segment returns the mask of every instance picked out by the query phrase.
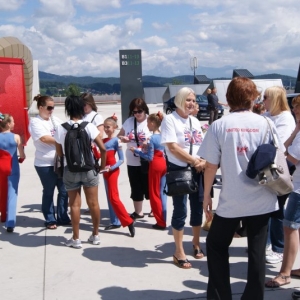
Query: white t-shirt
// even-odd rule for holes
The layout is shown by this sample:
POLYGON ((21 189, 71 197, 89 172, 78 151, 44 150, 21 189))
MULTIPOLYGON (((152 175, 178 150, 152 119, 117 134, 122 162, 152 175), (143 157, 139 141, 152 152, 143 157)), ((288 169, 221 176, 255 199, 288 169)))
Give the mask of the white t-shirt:
MULTIPOLYGON (((56 131, 54 135, 55 140, 57 143, 62 145, 63 153, 65 153, 65 147, 64 143, 67 132, 67 130, 60 125, 61 126, 58 126, 56 131)), ((91 123, 88 123, 85 128, 85 129, 92 141, 95 140, 95 139, 100 133, 96 126, 91 123)), ((74 123, 79 123, 79 124, 83 122, 83 120, 79 120, 75 122, 75 121, 70 120, 67 122, 71 125, 76 124, 74 123)), ((64 160, 65 164, 66 166, 66 160, 64 160)))
POLYGON ((300 133, 297 133, 297 134, 292 143, 288 148, 288 153, 293 157, 299 161, 296 165, 295 164, 296 169, 293 174, 293 183, 294 187, 293 191, 297 193, 300 193, 300 133))
POLYGON ((44 136, 50 136, 54 137, 55 130, 62 122, 61 120, 53 116, 47 120, 45 120, 38 115, 30 119, 29 127, 29 131, 32 137, 34 146, 36 147, 34 165, 39 167, 52 166, 54 165, 54 158, 56 150, 54 144, 46 144, 39 139, 44 136))
POLYGON ((88 115, 87 113, 83 118, 83 121, 91 122, 93 120, 92 124, 93 124, 97 127, 104 124, 104 121, 102 116, 96 112, 95 111, 91 111, 88 115))
MULTIPOLYGON (((229 218, 258 215, 268 213, 277 209, 277 195, 259 184, 257 179, 251 179, 246 176, 246 171, 250 158, 260 144, 269 143, 272 139, 268 124, 265 118, 252 112, 244 112, 242 113, 232 113, 212 123, 199 150, 198 154, 209 162, 216 165, 220 164, 222 176, 222 187, 217 208, 217 214, 222 217, 229 218)), ((277 134, 274 123, 269 120, 275 134, 277 134)), ((280 145, 281 149, 284 146, 280 145)))
POLYGON ((288 139, 294 130, 296 125, 295 122, 294 118, 291 113, 292 112, 286 111, 282 111, 279 115, 273 116, 272 117, 268 111, 264 115, 270 118, 274 123, 276 127, 276 129, 278 133, 279 138, 283 144, 288 139))
MULTIPOLYGON (((127 144, 127 148, 125 152, 126 159, 127 165, 132 166, 140 166, 140 158, 138 155, 137 157, 130 151, 130 147, 137 147, 137 144, 135 139, 134 128, 134 117, 130 117, 123 123, 122 128, 123 128, 125 133, 124 136, 128 137, 130 141, 131 142, 125 143, 127 144)), ((151 136, 151 134, 148 128, 147 123, 147 117, 143 122, 139 123, 138 121, 137 124, 137 136, 139 141, 140 147, 143 143, 143 142, 147 140, 147 138, 151 136)))
MULTIPOLYGON (((202 143, 204 136, 202 132, 200 122, 195 117, 191 116, 185 119, 179 116, 175 110, 172 114, 166 115, 163 119, 161 126, 161 144, 165 145, 167 143, 176 143, 185 151, 189 154, 190 148, 190 141, 192 138, 192 156, 198 157, 197 153, 199 148, 202 143), (192 132, 190 129, 190 123, 190 119, 192 123, 192 132)), ((187 166, 186 162, 180 160, 169 151, 168 147, 164 147, 168 158, 168 161, 179 166, 187 166)))

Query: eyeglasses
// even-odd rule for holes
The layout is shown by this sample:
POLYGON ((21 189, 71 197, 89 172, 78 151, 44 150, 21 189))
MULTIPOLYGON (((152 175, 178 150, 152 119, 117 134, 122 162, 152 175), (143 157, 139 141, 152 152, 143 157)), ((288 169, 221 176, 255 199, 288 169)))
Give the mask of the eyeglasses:
POLYGON ((132 111, 133 114, 139 114, 143 113, 143 110, 138 110, 136 111, 132 111))
POLYGON ((43 106, 46 107, 47 110, 50 111, 54 110, 54 106, 43 106))

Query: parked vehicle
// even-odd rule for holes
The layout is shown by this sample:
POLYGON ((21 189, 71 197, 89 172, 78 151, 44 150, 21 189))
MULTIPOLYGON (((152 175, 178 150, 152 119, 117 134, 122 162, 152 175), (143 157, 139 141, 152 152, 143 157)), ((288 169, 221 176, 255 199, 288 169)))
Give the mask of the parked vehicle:
MULTIPOLYGON (((199 111, 197 115, 198 120, 204 119, 208 119, 210 115, 210 113, 208 109, 207 110, 208 102, 207 97, 204 95, 196 95, 196 101, 199 105, 199 111)), ((169 114, 173 112, 176 108, 174 101, 175 97, 173 97, 166 101, 164 103, 164 112, 167 114, 169 114)), ((224 114, 224 110, 223 106, 219 105, 218 116, 219 118, 223 116, 224 114)))

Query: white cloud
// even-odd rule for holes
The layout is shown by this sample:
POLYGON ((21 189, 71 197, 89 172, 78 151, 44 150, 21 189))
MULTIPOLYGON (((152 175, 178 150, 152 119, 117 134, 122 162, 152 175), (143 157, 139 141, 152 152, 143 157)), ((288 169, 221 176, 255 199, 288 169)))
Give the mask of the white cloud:
POLYGON ((166 40, 157 36, 152 36, 144 39, 145 42, 153 45, 158 47, 162 47, 167 46, 167 44, 166 40))
POLYGON ((20 6, 24 3, 24 0, 0 0, 0 6, 1 10, 6 11, 13 11, 18 10, 20 6))
POLYGON ((52 1, 46 0, 38 0, 40 1, 42 6, 37 10, 36 16, 37 18, 41 17, 56 18, 61 18, 68 19, 74 16, 75 14, 75 9, 73 5, 73 1, 71 0, 50 0, 52 1))
POLYGON ((144 21, 140 18, 130 18, 125 21, 125 26, 127 30, 130 34, 131 35, 133 35, 141 30, 143 22, 144 21))
POLYGON ((171 28, 171 25, 170 24, 166 22, 167 23, 162 23, 154 22, 153 24, 152 22, 152 27, 160 31, 163 30, 167 30, 171 28))
POLYGON ((108 0, 110 1, 104 0, 76 0, 76 4, 77 3, 83 7, 88 11, 92 11, 99 10, 106 7, 120 8, 121 6, 121 0, 108 0))

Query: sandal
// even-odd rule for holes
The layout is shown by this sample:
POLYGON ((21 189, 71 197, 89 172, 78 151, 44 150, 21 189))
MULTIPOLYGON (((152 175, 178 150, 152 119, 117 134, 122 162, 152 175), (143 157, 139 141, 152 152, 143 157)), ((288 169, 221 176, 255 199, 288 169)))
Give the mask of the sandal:
POLYGON ((201 259, 205 256, 203 251, 201 250, 203 249, 198 248, 197 249, 195 245, 193 245, 193 255, 195 259, 201 259))
POLYGON ((190 262, 186 259, 184 260, 180 260, 173 255, 173 260, 174 264, 180 268, 185 269, 190 269, 192 266, 190 262), (187 265, 188 263, 188 267, 187 265))
POLYGON ((292 270, 290 274, 291 277, 294 278, 300 279, 300 270, 298 269, 294 269, 296 270, 292 270))
POLYGON ((56 224, 49 224, 48 226, 47 224, 47 229, 53 230, 57 229, 57 228, 56 224))
POLYGON ((154 217, 154 215, 152 211, 152 209, 148 215, 148 217, 154 217))
POLYGON ((131 215, 130 213, 130 216, 133 220, 138 219, 144 218, 144 215, 140 215, 135 212, 134 211, 131 215))
POLYGON ((292 277, 288 276, 285 276, 280 274, 279 273, 276 277, 265 283, 265 287, 270 288, 278 288, 284 285, 286 285, 290 283, 290 281, 287 281, 292 277), (278 279, 285 281, 281 283, 278 281, 275 280, 278 279))

